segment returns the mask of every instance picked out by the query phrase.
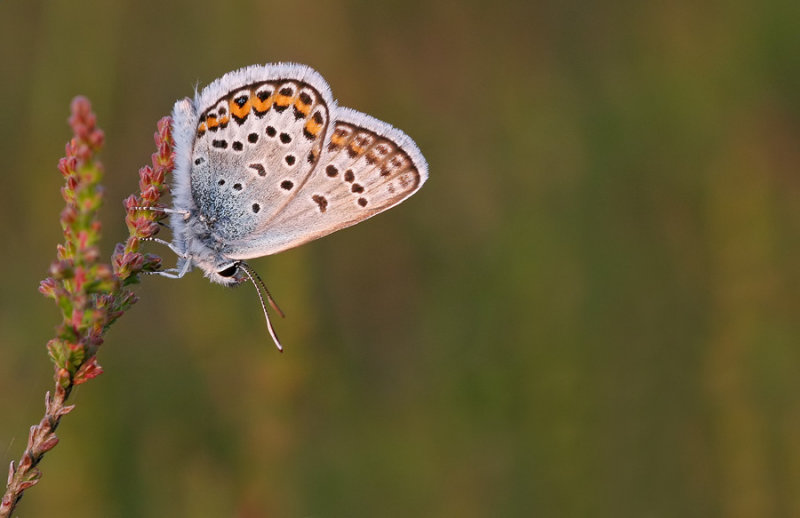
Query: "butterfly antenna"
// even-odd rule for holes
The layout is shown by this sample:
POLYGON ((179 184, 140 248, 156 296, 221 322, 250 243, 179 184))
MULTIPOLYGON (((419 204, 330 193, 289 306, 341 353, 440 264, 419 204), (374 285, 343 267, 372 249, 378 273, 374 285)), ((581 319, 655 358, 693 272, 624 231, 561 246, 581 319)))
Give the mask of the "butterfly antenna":
POLYGON ((266 294, 266 297, 272 308, 283 318, 284 314, 277 305, 262 280, 250 266, 243 262, 238 264, 247 276, 256 289, 265 317, 270 334, 276 346, 280 352, 283 352, 283 348, 271 323, 262 292, 266 294))
POLYGON ((258 282, 260 287, 266 295, 269 303, 272 308, 283 318, 285 318, 285 315, 281 309, 280 309, 268 290, 262 279, 260 277, 250 266, 243 262, 239 264, 242 266, 252 275, 251 280, 252 281, 254 277, 258 282))

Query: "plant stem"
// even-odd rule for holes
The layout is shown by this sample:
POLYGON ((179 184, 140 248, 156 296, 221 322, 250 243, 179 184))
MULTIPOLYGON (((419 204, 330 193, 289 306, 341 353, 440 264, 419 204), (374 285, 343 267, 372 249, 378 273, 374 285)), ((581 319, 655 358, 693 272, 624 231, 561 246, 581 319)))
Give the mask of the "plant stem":
POLYGON ((134 207, 154 207, 167 189, 164 178, 174 167, 170 119, 166 117, 159 121, 155 138, 157 150, 152 156, 152 165, 140 169, 139 194, 130 196, 124 201, 129 236, 125 243, 118 243, 109 264, 99 262, 98 245, 101 227, 97 214, 102 201, 102 166, 95 156, 102 146, 105 134, 96 126, 96 118, 87 99, 77 96, 72 103, 69 121, 74 135, 66 147, 66 156, 59 161, 59 168, 66 181, 61 193, 67 204, 59 217, 64 235, 64 243, 58 245, 56 260, 51 264, 49 277, 40 282, 39 291, 56 302, 62 313, 62 321, 56 328, 56 336, 47 343, 48 354, 54 364, 54 395, 48 392, 45 398, 45 414, 39 423, 31 427, 25 451, 17 464, 10 462, 6 491, 0 501, 0 518, 10 517, 25 491, 37 483, 42 475, 38 466, 45 453, 52 449, 59 441, 55 433, 62 417, 75 407, 66 403, 74 387, 90 380, 102 373, 96 354, 109 327, 138 300, 129 286, 138 282, 138 274, 156 270, 160 267, 160 257, 139 252, 140 241, 158 233, 158 221, 164 217, 163 212, 138 210, 134 207))

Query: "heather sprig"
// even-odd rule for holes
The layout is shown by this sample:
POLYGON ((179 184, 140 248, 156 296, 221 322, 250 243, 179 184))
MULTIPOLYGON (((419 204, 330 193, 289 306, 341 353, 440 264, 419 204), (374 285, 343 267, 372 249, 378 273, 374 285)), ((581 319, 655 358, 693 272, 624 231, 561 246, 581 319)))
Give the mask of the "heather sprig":
POLYGON ((9 517, 25 491, 39 481, 41 474, 38 465, 45 454, 59 442, 55 433, 61 418, 75 407, 66 403, 73 388, 101 374, 102 370, 95 357, 110 325, 138 300, 129 287, 138 282, 139 273, 158 270, 161 261, 158 256, 138 252, 141 241, 155 235, 159 228, 158 221, 164 217, 163 212, 136 209, 136 207, 157 207, 161 196, 167 189, 164 178, 174 168, 170 118, 165 117, 158 122, 155 140, 157 150, 152 156, 152 165, 140 169, 139 193, 124 200, 129 236, 125 243, 117 243, 110 264, 100 262, 99 245, 101 225, 97 215, 104 196, 102 186, 103 167, 96 157, 104 142, 104 133, 96 126, 96 118, 87 99, 77 96, 72 102, 69 122, 74 135, 66 147, 66 156, 59 161, 58 168, 66 181, 60 192, 67 204, 59 217, 65 242, 58 244, 56 258, 49 268, 49 276, 40 283, 39 292, 54 300, 61 311, 62 321, 56 328, 55 337, 48 342, 47 349, 54 366, 55 391, 45 395, 45 415, 39 423, 31 427, 25 452, 17 464, 10 463, 6 490, 0 502, 0 518, 9 517))

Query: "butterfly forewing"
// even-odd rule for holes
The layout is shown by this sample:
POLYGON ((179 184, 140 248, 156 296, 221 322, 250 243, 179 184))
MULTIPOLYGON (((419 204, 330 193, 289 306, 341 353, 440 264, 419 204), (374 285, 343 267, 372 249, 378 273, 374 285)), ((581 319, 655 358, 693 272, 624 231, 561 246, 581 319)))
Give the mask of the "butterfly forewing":
POLYGON ((318 238, 366 219, 399 203, 416 191, 427 178, 427 165, 413 141, 403 133, 387 124, 364 114, 347 108, 336 108, 332 132, 321 153, 321 157, 305 183, 300 186, 295 196, 253 231, 250 238, 233 243, 233 258, 242 259, 275 253, 318 238))
POLYGON ((236 88, 200 112, 192 158, 191 191, 204 219, 217 237, 228 243, 252 235, 282 212, 306 182, 320 158, 329 122, 329 108, 325 98, 316 87, 301 80, 280 79, 256 82, 236 88))

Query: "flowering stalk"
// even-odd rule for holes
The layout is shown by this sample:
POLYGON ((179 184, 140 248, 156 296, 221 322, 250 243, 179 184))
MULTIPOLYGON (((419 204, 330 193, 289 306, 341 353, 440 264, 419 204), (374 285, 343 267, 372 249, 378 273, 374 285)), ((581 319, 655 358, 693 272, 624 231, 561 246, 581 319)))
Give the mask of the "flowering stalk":
POLYGON ((39 291, 56 302, 62 313, 62 321, 56 328, 56 336, 47 343, 48 354, 54 365, 54 391, 45 395, 45 415, 39 423, 31 427, 25 452, 17 464, 10 462, 6 491, 0 501, 0 518, 9 517, 25 491, 37 483, 41 476, 38 465, 44 455, 59 442, 55 432, 62 418, 75 407, 66 403, 74 387, 86 382, 102 373, 96 354, 110 325, 138 300, 129 287, 138 281, 139 273, 158 270, 161 259, 155 255, 139 253, 140 241, 158 233, 158 221, 164 217, 163 212, 137 210, 133 208, 158 206, 159 199, 166 189, 165 177, 173 168, 173 142, 170 132, 170 119, 166 117, 159 120, 155 137, 157 151, 152 156, 152 165, 140 168, 140 193, 129 197, 124 201, 129 236, 126 242, 117 244, 110 264, 99 262, 100 223, 97 217, 102 200, 102 166, 96 157, 103 144, 104 134, 96 125, 96 118, 87 99, 78 96, 72 101, 69 122, 74 135, 66 147, 66 155, 57 165, 66 181, 61 191, 66 204, 60 218, 65 243, 57 245, 57 258, 50 266, 49 277, 40 282, 39 291))

